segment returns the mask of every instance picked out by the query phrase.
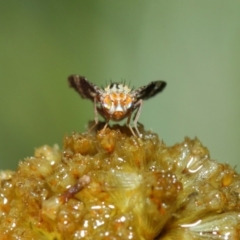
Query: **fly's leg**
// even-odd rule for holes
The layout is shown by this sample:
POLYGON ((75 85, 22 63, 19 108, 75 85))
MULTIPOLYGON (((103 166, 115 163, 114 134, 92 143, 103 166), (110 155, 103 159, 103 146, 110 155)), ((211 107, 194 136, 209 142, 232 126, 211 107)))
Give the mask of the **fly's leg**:
POLYGON ((133 136, 137 136, 136 135, 133 130, 130 124, 131 117, 132 113, 130 113, 127 120, 127 126, 130 130, 133 136))
POLYGON ((102 131, 106 131, 105 130, 109 123, 109 119, 107 119, 105 124, 102 130, 102 131))
POLYGON ((98 122, 98 117, 97 104, 97 100, 95 96, 94 101, 94 109, 95 123, 88 131, 88 134, 90 132, 97 126, 98 122))
MULTIPOLYGON (((97 108, 97 100, 98 99, 94 98, 94 110, 95 120, 95 124, 87 131, 89 132, 93 130, 95 128, 99 121, 98 120, 98 116, 99 112, 103 117, 104 115, 104 113, 103 113, 101 108, 97 108)), ((102 130, 103 131, 106 129, 109 123, 109 119, 106 119, 105 117, 106 122, 102 130)))
POLYGON ((141 111, 143 103, 143 100, 141 99, 135 104, 134 109, 138 109, 136 111, 136 113, 133 119, 133 126, 136 130, 137 134, 141 139, 142 135, 139 131, 137 127, 137 123, 140 116, 141 111))

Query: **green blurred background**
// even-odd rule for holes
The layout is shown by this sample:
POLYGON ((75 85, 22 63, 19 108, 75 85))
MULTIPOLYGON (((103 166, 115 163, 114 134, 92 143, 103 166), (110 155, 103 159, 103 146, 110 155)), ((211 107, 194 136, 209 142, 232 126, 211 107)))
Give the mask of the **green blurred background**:
POLYGON ((240 153, 238 148, 240 141, 240 1, 212 0, 131 1, 127 0, 115 1, 106 0, 96 1, 41 1, 23 0, 21 1, 1 1, 0 6, 0 153, 0 169, 16 169, 19 160, 33 155, 34 148, 45 144, 52 145, 56 143, 62 146, 63 136, 74 131, 84 131, 88 121, 94 118, 92 103, 79 97, 67 84, 67 76, 71 74, 80 74, 85 76, 91 81, 101 86, 110 81, 120 81, 124 79, 136 87, 161 79, 167 81, 168 85, 163 93, 144 103, 140 121, 146 128, 158 133, 163 140, 169 145, 182 141, 185 136, 197 137, 209 148, 212 158, 233 165, 239 165, 240 153))

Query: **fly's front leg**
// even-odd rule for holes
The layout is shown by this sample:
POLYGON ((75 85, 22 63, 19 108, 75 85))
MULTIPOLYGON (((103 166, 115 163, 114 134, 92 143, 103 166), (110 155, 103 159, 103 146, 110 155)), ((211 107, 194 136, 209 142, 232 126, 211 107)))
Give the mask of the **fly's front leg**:
POLYGON ((136 135, 133 130, 130 124, 130 123, 132 112, 128 115, 127 124, 127 126, 130 130, 133 136, 137 136, 136 135))
POLYGON ((105 130, 107 127, 109 123, 110 119, 108 116, 106 116, 102 108, 98 107, 100 108, 97 108, 97 113, 98 113, 105 119, 105 123, 103 129, 102 127, 101 131, 105 131, 105 130))
POLYGON ((95 128, 98 123, 98 117, 97 104, 97 100, 95 96, 94 101, 94 109, 95 123, 88 131, 89 132, 90 132, 95 128))
POLYGON ((139 131, 137 127, 137 123, 140 116, 141 111, 143 103, 143 100, 141 99, 135 104, 134 109, 136 109, 136 113, 133 119, 133 125, 136 130, 137 133, 140 138, 142 137, 142 135, 139 131))
POLYGON ((106 131, 105 130, 109 123, 109 119, 106 119, 106 122, 102 130, 102 131, 106 131))

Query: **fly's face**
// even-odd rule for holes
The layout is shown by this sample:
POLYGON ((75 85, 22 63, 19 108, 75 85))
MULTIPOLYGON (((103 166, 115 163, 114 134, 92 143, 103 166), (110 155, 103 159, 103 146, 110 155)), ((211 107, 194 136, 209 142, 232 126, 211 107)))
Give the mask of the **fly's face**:
POLYGON ((133 107, 133 99, 130 93, 131 89, 126 86, 122 84, 114 83, 111 84, 104 89, 104 92, 100 98, 101 104, 100 104, 104 113, 109 116, 110 119, 117 121, 122 119, 126 117, 133 107))

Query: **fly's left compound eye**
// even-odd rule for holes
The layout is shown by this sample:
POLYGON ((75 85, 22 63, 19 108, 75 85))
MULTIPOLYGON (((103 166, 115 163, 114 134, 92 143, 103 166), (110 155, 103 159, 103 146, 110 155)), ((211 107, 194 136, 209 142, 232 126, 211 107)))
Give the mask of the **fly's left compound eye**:
POLYGON ((132 104, 132 98, 130 96, 126 96, 124 100, 121 100, 121 105, 125 107, 127 109, 131 108, 132 104))

